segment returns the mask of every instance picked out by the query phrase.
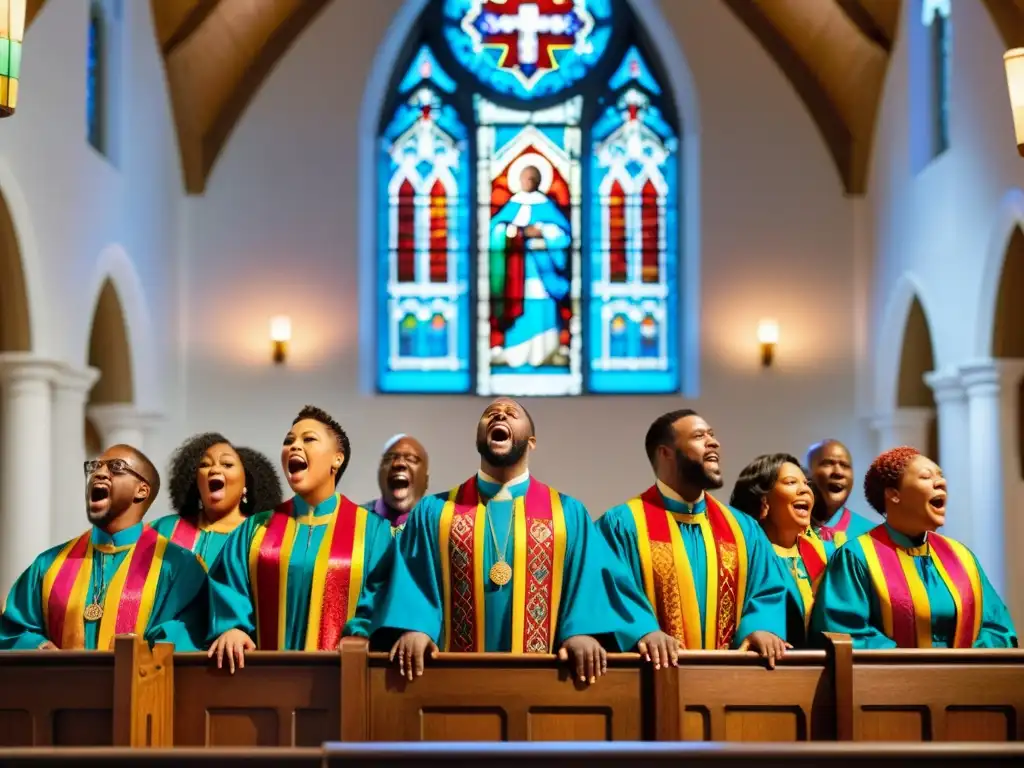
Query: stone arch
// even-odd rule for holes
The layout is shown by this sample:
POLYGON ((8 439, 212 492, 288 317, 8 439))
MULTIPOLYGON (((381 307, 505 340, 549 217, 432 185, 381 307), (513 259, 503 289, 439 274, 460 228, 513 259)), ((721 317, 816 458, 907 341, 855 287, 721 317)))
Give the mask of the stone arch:
MULTIPOLYGON (((680 326, 680 359, 682 394, 691 398, 699 396, 700 368, 700 347, 701 178, 700 147, 701 127, 698 92, 691 68, 658 5, 648 0, 629 0, 633 12, 647 34, 652 48, 659 57, 680 118, 681 129, 679 159, 681 164, 680 213, 679 299, 682 310, 680 326)), ((363 309, 359 329, 359 387, 366 394, 375 392, 376 352, 376 326, 377 286, 377 132, 394 64, 428 0, 406 0, 395 16, 376 52, 365 83, 359 118, 359 202, 358 273, 360 305, 363 309)))
POLYGON ((1016 234, 1024 224, 1024 190, 1013 188, 1006 192, 999 205, 994 225, 981 266, 981 287, 978 304, 978 315, 975 323, 974 358, 983 359, 998 356, 994 350, 996 321, 999 295, 1005 270, 1005 262, 1016 234))
POLYGON ((128 337, 128 330, 121 301, 113 283, 109 278, 103 283, 94 312, 90 331, 88 364, 99 371, 99 378, 91 391, 89 403, 96 404, 130 403, 134 401, 134 384, 131 349, 128 337))
MULTIPOLYGON (((992 316, 991 357, 1014 360, 1024 360, 1024 303, 1020 299, 1024 283, 1024 223, 1015 224, 1007 242, 1001 267, 992 316)), ((1007 436, 1016 448, 1016 471, 1020 479, 1024 481, 1024 376, 1016 384, 1016 414, 1004 413, 1004 417, 1015 416, 1004 421, 1004 429, 1012 431, 1007 436)), ((1007 396, 1003 403, 1012 402, 1007 396)), ((1007 380, 1005 385, 1010 386, 1012 381, 1007 380)))
MULTIPOLYGON (((93 274, 91 295, 95 297, 93 301, 92 322, 84 328, 89 335, 82 339, 80 349, 86 349, 92 366, 92 342, 95 335, 94 326, 99 314, 101 301, 112 292, 119 306, 130 376, 132 396, 129 400, 115 400, 111 402, 132 402, 141 408, 152 409, 159 404, 160 391, 151 319, 142 282, 129 255, 120 244, 111 244, 101 251, 93 274)), ((104 390, 102 366, 95 366, 101 369, 101 377, 93 391, 94 397, 108 397, 104 390)))
MULTIPOLYGON (((928 408, 934 413, 936 406, 931 388, 925 383, 924 376, 935 369, 934 351, 928 321, 921 303, 915 295, 909 309, 903 331, 899 371, 897 381, 896 404, 897 409, 914 408, 928 408)), ((919 446, 928 456, 938 457, 938 443, 937 420, 933 417, 929 423, 929 427, 926 446, 919 446)))
POLYGON ((0 192, 0 352, 29 352, 32 348, 32 340, 28 298, 22 264, 22 256, 16 229, 2 192, 0 192))
MULTIPOLYGON (((925 294, 918 279, 908 271, 897 280, 891 293, 880 324, 876 332, 874 379, 874 404, 876 413, 890 413, 900 406, 900 385, 911 314, 916 304, 921 315, 915 320, 915 325, 920 318, 924 318, 929 357, 934 358, 934 348, 928 319, 931 315, 925 294)), ((907 397, 914 397, 909 391, 903 394, 907 397)), ((911 340, 911 347, 920 340, 911 340)), ((915 396, 920 400, 920 392, 915 396)))
POLYGON ((52 355, 49 321, 40 257, 27 201, 13 172, 5 160, 0 156, 0 256, 3 266, 0 270, 2 313, 17 311, 19 316, 15 324, 20 328, 9 341, 15 346, 2 346, 3 351, 31 351, 39 355, 52 355))

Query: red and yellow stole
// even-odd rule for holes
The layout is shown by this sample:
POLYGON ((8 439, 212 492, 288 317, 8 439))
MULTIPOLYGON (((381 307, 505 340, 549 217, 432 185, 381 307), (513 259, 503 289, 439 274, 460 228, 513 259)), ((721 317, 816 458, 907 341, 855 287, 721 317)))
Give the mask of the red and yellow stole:
POLYGON ((825 540, 830 541, 835 541, 838 547, 846 542, 846 535, 852 520, 852 514, 850 510, 844 506, 838 522, 833 526, 819 526, 818 534, 825 540))
MULTIPOLYGON (((345 623, 354 615, 363 581, 365 534, 368 512, 342 495, 336 494, 336 512, 312 520, 311 524, 326 524, 327 528, 316 555, 306 635, 305 651, 337 649, 345 623)), ((250 546, 249 569, 256 615, 256 643, 259 650, 283 650, 286 645, 288 579, 290 558, 298 526, 291 498, 276 508, 265 524, 258 528, 250 546)))
POLYGON ((188 550, 194 552, 199 538, 200 532, 199 528, 189 521, 183 518, 179 517, 175 524, 170 537, 171 542, 188 550))
MULTIPOLYGON (((110 583, 104 600, 97 644, 98 650, 109 650, 113 636, 121 634, 144 634, 153 608, 160 571, 168 541, 147 525, 135 544, 130 547, 130 553, 119 565, 110 583)), ((84 610, 91 597, 89 590, 93 564, 92 529, 65 544, 44 576, 42 586, 42 601, 44 620, 48 639, 63 650, 80 650, 85 648, 85 631, 84 610)), ((107 545, 97 545, 96 549, 106 552, 118 551, 107 545)))
POLYGON ((931 608, 925 585, 914 564, 914 554, 929 556, 953 599, 956 610, 956 629, 952 648, 972 648, 979 634, 982 618, 982 594, 981 581, 976 562, 970 552, 961 543, 929 532, 926 545, 909 550, 896 545, 883 525, 858 538, 862 546, 879 604, 884 633, 902 648, 928 648, 932 646, 931 608))
MULTIPOLYGON (((525 496, 513 501, 513 581, 511 645, 513 653, 551 653, 554 648, 562 587, 566 544, 565 520, 559 493, 531 477, 525 496)), ((485 550, 487 530, 486 507, 480 498, 475 477, 452 490, 441 514, 439 536, 444 606, 444 651, 481 652, 485 650, 485 550)))
POLYGON ((747 579, 747 555, 745 538, 733 514, 709 495, 705 494, 707 514, 688 514, 669 511, 656 485, 648 489, 643 495, 628 502, 637 532, 645 592, 656 612, 662 630, 673 636, 687 649, 726 649, 730 647, 741 619, 747 579), (693 572, 677 522, 699 525, 706 556, 706 601, 703 633, 693 572))
POLYGON ((804 611, 805 624, 809 619, 816 591, 828 561, 828 556, 824 541, 811 528, 799 536, 797 542, 797 550, 808 577, 807 581, 795 576, 804 611))

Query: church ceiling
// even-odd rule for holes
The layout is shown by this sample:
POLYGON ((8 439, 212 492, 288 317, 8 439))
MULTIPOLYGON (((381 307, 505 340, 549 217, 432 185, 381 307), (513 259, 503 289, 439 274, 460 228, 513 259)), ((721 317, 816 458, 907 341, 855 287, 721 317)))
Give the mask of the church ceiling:
MULTIPOLYGON (((151 0, 157 38, 165 60, 187 191, 193 194, 202 193, 218 156, 255 93, 280 58, 329 0, 276 0, 262 3, 251 0, 151 0)), ((862 194, 865 190, 874 126, 901 8, 901 0, 721 0, 745 24, 773 58, 803 100, 825 140, 848 194, 862 194)), ((1024 0, 983 0, 1007 44, 1024 44, 1024 0)), ((44 0, 30 0, 36 11, 44 0)))

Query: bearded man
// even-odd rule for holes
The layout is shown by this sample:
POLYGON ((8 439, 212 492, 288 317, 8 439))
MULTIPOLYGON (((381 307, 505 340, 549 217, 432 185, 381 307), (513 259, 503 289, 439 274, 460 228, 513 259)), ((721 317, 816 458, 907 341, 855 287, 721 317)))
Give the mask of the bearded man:
POLYGON ((476 442, 480 460, 479 471, 461 485, 444 494, 425 497, 412 512, 401 535, 387 595, 372 623, 376 632, 401 633, 390 654, 409 681, 423 673, 424 656, 441 650, 460 652, 557 653, 564 661, 572 657, 579 680, 592 683, 606 671, 606 646, 623 652, 638 648, 650 658, 675 663, 677 642, 658 630, 657 620, 643 595, 601 537, 582 503, 539 482, 529 474, 529 455, 537 443, 533 419, 519 402, 501 397, 487 406, 478 424, 476 442))
POLYGON ((683 409, 664 414, 652 423, 645 438, 646 451, 657 482, 637 498, 609 510, 597 523, 609 544, 629 567, 637 587, 645 592, 665 632, 678 640, 684 649, 751 649, 767 659, 769 668, 785 653, 785 577, 770 543, 755 519, 716 500, 709 492, 724 485, 720 466, 721 446, 709 424, 693 410, 683 409))

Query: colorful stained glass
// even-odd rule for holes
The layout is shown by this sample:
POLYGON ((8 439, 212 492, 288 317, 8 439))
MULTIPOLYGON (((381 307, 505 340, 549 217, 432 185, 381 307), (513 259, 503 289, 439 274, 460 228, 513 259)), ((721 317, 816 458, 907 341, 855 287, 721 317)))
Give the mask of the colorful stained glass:
POLYGON ((554 94, 585 78, 607 49, 612 32, 612 0, 444 0, 444 36, 456 60, 486 86, 501 94, 527 99, 554 94))
POLYGON ((592 393, 668 393, 680 389, 679 349, 678 143, 671 103, 641 44, 635 19, 624 0, 437 0, 424 10, 411 50, 416 53, 396 76, 380 143, 379 390, 386 392, 474 392, 481 395, 552 396, 592 393), (470 216, 470 189, 476 189, 476 216, 470 216), (613 57, 609 50, 613 19, 616 31, 613 57))
POLYGON ((380 343, 378 387, 384 392, 465 392, 470 388, 469 259, 469 171, 466 155, 466 129, 453 107, 442 99, 442 94, 455 90, 453 80, 440 68, 429 49, 423 47, 414 58, 399 87, 402 98, 382 134, 380 152, 380 229, 382 236, 379 278, 385 288, 378 312, 378 338, 380 343))
POLYGON ((581 98, 535 113, 502 108, 478 96, 476 100, 478 171, 478 308, 477 393, 484 395, 568 395, 582 392, 580 320, 580 224, 581 170, 579 154, 581 98))
POLYGON ((610 80, 609 106, 596 118, 592 134, 590 226, 587 357, 589 365, 588 390, 595 392, 670 392, 679 390, 677 284, 677 138, 654 102, 662 90, 637 49, 631 48, 610 80))
POLYGON ((87 139, 92 146, 99 151, 103 152, 102 100, 103 86, 102 82, 103 62, 103 10, 94 3, 90 11, 88 30, 86 78, 86 117, 87 139))

